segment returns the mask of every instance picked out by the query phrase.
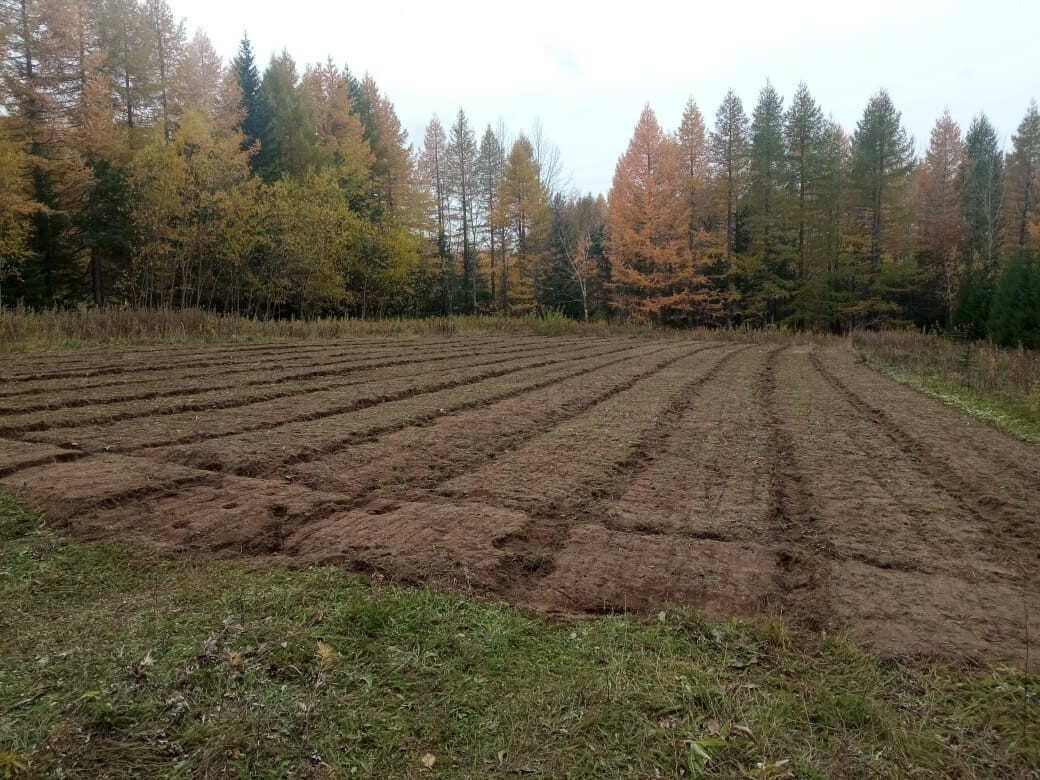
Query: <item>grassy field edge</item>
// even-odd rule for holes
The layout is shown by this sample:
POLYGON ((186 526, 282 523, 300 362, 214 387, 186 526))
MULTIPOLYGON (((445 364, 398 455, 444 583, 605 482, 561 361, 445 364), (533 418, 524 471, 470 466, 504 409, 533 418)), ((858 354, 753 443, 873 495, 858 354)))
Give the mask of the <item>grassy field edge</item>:
POLYGON ((968 388, 945 376, 925 370, 916 370, 890 363, 867 350, 859 349, 854 352, 870 367, 885 376, 962 411, 979 420, 1034 444, 1040 444, 1040 417, 1031 406, 1022 400, 1010 400, 994 393, 968 388))
POLYGON ((0 497, 0 776, 278 777, 705 776, 743 777, 1016 776, 1040 767, 1037 679, 1013 669, 957 669, 932 663, 883 660, 841 636, 806 635, 777 625, 709 620, 692 611, 671 609, 654 616, 607 616, 587 621, 555 621, 434 588, 410 589, 329 566, 298 570, 201 559, 126 543, 78 541, 44 528, 36 515, 0 497))

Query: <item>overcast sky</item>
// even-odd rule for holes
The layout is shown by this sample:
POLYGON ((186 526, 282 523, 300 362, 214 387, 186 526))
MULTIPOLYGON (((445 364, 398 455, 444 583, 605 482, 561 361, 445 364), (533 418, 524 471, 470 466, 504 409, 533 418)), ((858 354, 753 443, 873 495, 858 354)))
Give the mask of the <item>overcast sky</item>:
POLYGON ((649 101, 666 129, 675 129, 688 96, 696 100, 710 128, 716 108, 729 86, 738 91, 749 114, 767 76, 788 100, 799 80, 804 80, 824 110, 851 132, 870 95, 885 86, 922 151, 936 117, 947 107, 965 131, 973 115, 984 109, 1007 144, 1031 98, 1040 96, 1040 0, 880 0, 867 4, 833 0, 815 3, 681 2, 638 1, 625 3, 524 0, 517 2, 412 2, 338 3, 303 0, 241 4, 210 0, 169 0, 176 15, 186 18, 189 32, 202 26, 227 62, 234 55, 244 30, 248 30, 262 72, 272 53, 287 48, 300 66, 330 57, 359 76, 368 71, 392 101, 415 147, 421 144, 425 125, 435 112, 447 127, 462 106, 479 138, 486 124, 503 119, 512 134, 530 128, 536 116, 558 148, 574 188, 605 195, 643 105, 649 101))

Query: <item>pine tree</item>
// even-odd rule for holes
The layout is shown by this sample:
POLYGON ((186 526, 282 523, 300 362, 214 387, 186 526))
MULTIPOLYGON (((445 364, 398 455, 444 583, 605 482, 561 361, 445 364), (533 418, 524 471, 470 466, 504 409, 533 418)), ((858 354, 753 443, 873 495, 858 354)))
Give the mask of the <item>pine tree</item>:
POLYGON ((143 143, 146 135, 135 131, 152 124, 160 113, 159 104, 160 87, 155 48, 156 40, 145 9, 134 0, 105 0, 101 21, 101 36, 109 55, 108 67, 113 71, 117 98, 126 128, 132 143, 143 143))
POLYGON ((154 49, 158 98, 161 123, 165 137, 169 139, 173 131, 175 116, 181 108, 175 105, 174 95, 175 91, 174 81, 183 63, 186 46, 186 37, 184 21, 176 21, 166 0, 144 0, 143 10, 154 49))
POLYGON ((736 251, 738 210, 741 201, 746 193, 748 173, 750 164, 749 123, 739 98, 731 88, 722 101, 716 114, 715 127, 711 134, 710 149, 710 158, 715 177, 721 186, 726 226, 726 257, 731 260, 736 251))
POLYGON ((547 213, 544 193, 540 184, 533 144, 523 133, 514 143, 507 159, 498 194, 496 221, 507 228, 514 262, 510 264, 508 254, 503 253, 501 295, 503 312, 507 317, 516 309, 530 309, 533 304, 533 295, 530 262, 546 229, 547 213))
MULTIPOLYGON (((372 216, 375 221, 390 224, 408 209, 410 197, 415 184, 414 163, 407 133, 403 128, 390 99, 381 93, 372 77, 367 74, 356 89, 352 87, 354 112, 362 122, 365 139, 369 142, 373 155, 372 176, 376 206, 372 216)), ((345 74, 349 84, 352 77, 345 74)))
POLYGON ((301 80, 299 89, 306 106, 304 115, 313 117, 316 148, 314 158, 317 168, 333 167, 340 179, 342 189, 349 190, 352 207, 361 212, 367 195, 367 183, 372 162, 371 149, 364 140, 361 120, 352 113, 349 82, 329 58, 324 64, 308 67, 301 80))
POLYGON ((994 293, 989 322, 989 334, 996 343, 1009 347, 1022 346, 1033 349, 1040 348, 1040 264, 1035 253, 1021 249, 1014 251, 1003 269, 994 293))
POLYGON ((710 184, 708 166, 708 151, 705 126, 702 114, 694 100, 690 98, 686 104, 676 136, 679 154, 680 175, 683 191, 688 250, 694 255, 704 255, 711 248, 710 235, 714 225, 713 205, 710 196, 710 184))
POLYGON ((225 75, 221 60, 212 43, 202 30, 198 30, 186 45, 174 86, 177 104, 184 110, 193 109, 212 121, 216 118, 221 100, 221 92, 225 75))
POLYGON ((257 170, 267 182, 273 182, 284 175, 301 176, 316 159, 316 140, 314 132, 314 118, 298 87, 298 76, 296 64, 286 50, 280 55, 273 58, 265 71, 261 88, 261 96, 267 123, 260 135, 261 144, 257 159, 257 170))

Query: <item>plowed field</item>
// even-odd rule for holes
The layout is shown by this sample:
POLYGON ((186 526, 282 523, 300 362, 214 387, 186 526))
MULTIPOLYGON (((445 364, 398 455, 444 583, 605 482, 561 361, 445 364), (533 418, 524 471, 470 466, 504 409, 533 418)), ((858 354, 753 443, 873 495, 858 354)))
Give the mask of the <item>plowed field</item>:
POLYGON ((85 538, 116 534, 180 549, 297 563, 333 563, 408 583, 429 582, 564 615, 657 610, 668 604, 692 606, 717 617, 780 617, 813 630, 848 630, 886 654, 1022 663, 1040 628, 1040 451, 874 373, 841 348, 612 339, 484 338, 83 351, 9 357, 0 371, 0 487, 44 510, 48 522, 85 538))

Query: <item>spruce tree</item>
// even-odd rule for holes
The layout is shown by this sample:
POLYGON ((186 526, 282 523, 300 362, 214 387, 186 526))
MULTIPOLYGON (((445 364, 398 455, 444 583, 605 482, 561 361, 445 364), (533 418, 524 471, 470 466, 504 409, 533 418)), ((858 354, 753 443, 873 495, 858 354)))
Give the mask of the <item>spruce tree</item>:
MULTIPOLYGON (((260 139, 267 128, 268 115, 261 93, 261 79, 249 38, 246 34, 241 41, 238 53, 232 60, 230 68, 238 84, 241 94, 242 108, 244 113, 241 125, 241 130, 244 137, 244 148, 247 148, 260 139)), ((258 165, 255 156, 252 165, 255 172, 258 165)))
POLYGON ((315 158, 317 141, 312 112, 302 97, 298 88, 298 76, 295 63, 287 51, 276 57, 272 57, 261 84, 261 101, 266 124, 260 133, 261 146, 256 163, 258 171, 267 181, 272 182, 286 174, 298 176, 303 174, 315 158))
POLYGON ((1000 248, 1004 169, 1004 161, 996 131, 985 115, 980 113, 973 120, 965 138, 965 159, 959 183, 962 211, 966 225, 965 246, 965 260, 976 272, 995 273, 1000 248))
POLYGON ((745 281, 754 288, 748 291, 753 302, 751 306, 764 321, 774 321, 778 314, 778 303, 787 296, 787 255, 783 232, 786 221, 785 187, 786 175, 783 99, 768 80, 753 111, 751 127, 750 167, 747 223, 750 236, 750 249, 745 264, 745 281))
POLYGON ((853 136, 854 154, 853 174, 861 197, 861 205, 869 215, 869 256, 874 267, 880 266, 883 257, 892 249, 886 233, 887 221, 890 217, 895 221, 902 217, 914 159, 913 140, 901 125, 901 113, 897 111, 887 91, 882 89, 871 98, 853 136))
POLYGON ((798 260, 798 277, 804 283, 808 272, 808 238, 811 216, 810 210, 822 172, 821 158, 827 127, 822 111, 803 81, 798 86, 784 120, 784 140, 787 158, 788 183, 797 201, 796 211, 797 233, 795 248, 798 260))
POLYGON ((991 338, 998 344, 1011 347, 1020 345, 1029 348, 1040 348, 1040 265, 1035 254, 1027 250, 1018 250, 1012 254, 1003 270, 995 291, 990 315, 989 328, 991 338))

